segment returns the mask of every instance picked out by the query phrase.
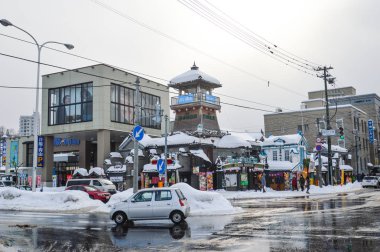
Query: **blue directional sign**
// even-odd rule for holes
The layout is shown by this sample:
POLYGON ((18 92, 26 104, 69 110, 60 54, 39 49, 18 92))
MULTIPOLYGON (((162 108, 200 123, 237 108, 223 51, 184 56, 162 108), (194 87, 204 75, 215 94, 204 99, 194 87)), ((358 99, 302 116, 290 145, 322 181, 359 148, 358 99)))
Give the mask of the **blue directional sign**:
POLYGON ((159 173, 160 174, 166 173, 165 172, 166 168, 165 161, 164 159, 159 159, 157 163, 157 169, 159 173))
POLYGON ((143 139, 144 135, 144 130, 140 125, 136 125, 133 129, 133 136, 137 141, 141 141, 143 139))
POLYGON ((374 142, 374 131, 373 124, 373 120, 368 120, 368 128, 369 140, 372 145, 374 142))

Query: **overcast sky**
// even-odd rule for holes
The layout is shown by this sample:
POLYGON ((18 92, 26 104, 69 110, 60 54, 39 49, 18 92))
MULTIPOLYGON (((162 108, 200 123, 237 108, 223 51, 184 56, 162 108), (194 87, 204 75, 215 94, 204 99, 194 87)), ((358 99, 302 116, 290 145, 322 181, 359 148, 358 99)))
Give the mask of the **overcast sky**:
MULTIPOLYGON (((4 18, 29 32, 41 43, 52 40, 61 42, 72 43, 75 47, 72 53, 168 80, 188 70, 195 61, 201 70, 219 79, 223 87, 215 90, 224 102, 274 111, 274 107, 281 107, 285 109, 299 109, 301 100, 307 100, 307 92, 323 89, 323 81, 289 67, 254 49, 195 13, 176 0, 135 0, 101 1, 106 7, 102 6, 91 0, 11 0, 0 0, 0 19, 4 18), (131 21, 129 17, 156 30, 150 30, 131 21), (244 100, 267 104, 273 107, 255 104, 244 100), (223 94, 235 97, 241 100, 223 96, 223 94), (177 40, 169 39, 160 33, 177 40)), ((335 67, 330 73, 337 78, 337 87, 354 86, 358 94, 371 93, 380 93, 380 76, 379 72, 380 46, 380 1, 376 0, 286 0, 247 1, 198 0, 203 4, 212 4, 252 31, 291 53, 313 62, 335 67)), ((0 88, 0 125, 18 130, 19 115, 32 115, 35 102, 35 91, 29 90, 0 88)), ((222 129, 237 131, 260 131, 263 127, 263 112, 223 104, 218 120, 222 129)), ((36 86, 36 65, 0 55, 0 86, 36 86)), ((0 53, 13 55, 34 60, 38 57, 35 46, 2 36, 7 35, 29 40, 28 36, 15 28, 0 26, 0 53)), ((40 61, 68 68, 77 68, 96 63, 44 49, 40 61)), ((46 74, 61 70, 42 65, 41 73, 46 74)))

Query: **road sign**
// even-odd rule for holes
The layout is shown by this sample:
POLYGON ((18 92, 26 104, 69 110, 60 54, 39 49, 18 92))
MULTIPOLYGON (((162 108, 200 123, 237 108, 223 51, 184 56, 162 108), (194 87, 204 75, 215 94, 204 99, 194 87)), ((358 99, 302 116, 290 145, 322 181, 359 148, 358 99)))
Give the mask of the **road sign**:
POLYGON ((165 160, 163 159, 159 159, 157 163, 157 169, 159 173, 160 174, 166 173, 165 172, 166 167, 165 163, 165 160))
POLYGON ((316 150, 319 151, 323 150, 322 149, 322 145, 318 144, 316 146, 316 150))
POLYGON ((331 129, 333 130, 327 130, 323 129, 322 131, 322 135, 325 136, 335 136, 336 133, 335 130, 331 129))
POLYGON ((373 120, 368 120, 368 128, 369 140, 372 145, 374 142, 374 131, 373 124, 373 120))
POLYGON ((316 141, 318 143, 322 142, 321 141, 321 138, 317 138, 316 141))
POLYGON ((133 136, 137 141, 141 141, 143 139, 144 135, 144 130, 140 125, 136 125, 133 129, 133 136))

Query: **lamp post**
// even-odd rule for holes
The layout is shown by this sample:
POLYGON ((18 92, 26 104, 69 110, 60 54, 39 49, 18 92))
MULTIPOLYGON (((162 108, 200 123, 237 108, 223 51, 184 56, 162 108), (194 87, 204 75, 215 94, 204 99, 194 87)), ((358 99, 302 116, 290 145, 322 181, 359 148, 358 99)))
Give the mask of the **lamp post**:
POLYGON ((12 26, 22 31, 30 36, 36 44, 38 53, 37 74, 36 100, 34 118, 34 128, 33 130, 34 134, 34 138, 33 161, 33 166, 32 185, 32 189, 34 193, 36 190, 36 178, 37 156, 38 142, 39 128, 39 90, 40 68, 40 61, 41 51, 44 46, 48 44, 57 44, 64 45, 67 49, 71 50, 75 47, 71 44, 63 43, 52 41, 48 41, 41 44, 40 45, 37 41, 30 33, 23 29, 13 24, 9 21, 5 19, 1 19, 0 22, 3 26, 12 26))

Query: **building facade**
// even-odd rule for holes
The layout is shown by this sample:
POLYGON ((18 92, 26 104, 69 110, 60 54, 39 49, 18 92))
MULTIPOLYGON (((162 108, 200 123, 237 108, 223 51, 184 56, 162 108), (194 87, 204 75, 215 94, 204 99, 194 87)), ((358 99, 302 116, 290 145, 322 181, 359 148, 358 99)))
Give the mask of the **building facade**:
POLYGON ((158 103, 165 113, 169 113, 169 94, 167 86, 106 65, 101 64, 73 70, 44 75, 42 79, 42 95, 41 134, 44 138, 44 158, 43 181, 52 181, 52 176, 58 180, 58 185, 63 185, 73 170, 80 167, 88 169, 94 167, 103 167, 104 160, 109 157, 110 152, 117 150, 124 138, 130 134, 137 119, 134 114, 136 102, 140 104, 141 109, 139 121, 148 134, 160 136, 163 129, 162 120, 155 119, 158 103), (139 78, 140 94, 137 102, 135 95, 135 81, 139 78), (54 160, 54 154, 60 154, 58 159, 54 160), (63 158, 66 152, 68 158, 63 158))
POLYGON ((34 131, 34 119, 35 121, 34 112, 33 115, 29 116, 20 116, 19 121, 19 136, 24 137, 30 136, 34 134, 33 129, 34 131))
MULTIPOLYGON (((368 163, 371 162, 370 155, 370 147, 368 139, 366 136, 369 128, 365 126, 368 119, 368 114, 364 111, 352 105, 338 105, 329 107, 330 117, 330 127, 339 133, 339 128, 343 127, 344 139, 340 139, 340 134, 331 137, 332 144, 348 149, 348 153, 346 162, 354 167, 355 174, 357 173, 368 172, 368 163)), ((321 138, 322 142, 327 142, 327 137, 320 136, 323 129, 327 129, 325 117, 325 107, 308 107, 306 103, 306 108, 297 111, 287 112, 278 112, 264 115, 265 132, 266 136, 273 135, 282 135, 293 134, 299 132, 303 134, 309 144, 308 148, 308 152, 313 152, 317 138, 321 138)))

